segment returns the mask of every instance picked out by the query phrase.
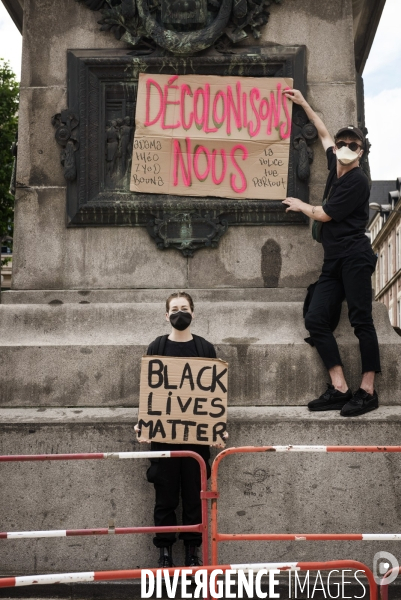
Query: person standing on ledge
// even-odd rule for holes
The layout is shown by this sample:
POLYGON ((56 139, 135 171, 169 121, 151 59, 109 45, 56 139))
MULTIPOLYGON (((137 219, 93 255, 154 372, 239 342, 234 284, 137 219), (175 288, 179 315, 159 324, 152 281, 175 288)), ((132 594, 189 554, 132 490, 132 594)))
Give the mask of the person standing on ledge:
POLYGON ((282 202, 287 206, 286 211, 301 212, 319 223, 324 255, 322 272, 316 285, 305 319, 305 325, 329 373, 331 380, 327 390, 318 398, 309 402, 308 406, 311 411, 340 410, 343 417, 357 416, 378 408, 378 396, 374 388, 375 373, 381 372, 378 341, 372 317, 372 292, 371 279, 377 260, 365 231, 368 220, 370 191, 367 178, 360 167, 359 162, 366 148, 365 138, 361 130, 352 126, 343 127, 337 132, 334 142, 323 122, 305 100, 300 91, 293 89, 285 92, 286 97, 302 107, 317 129, 319 137, 327 156, 329 174, 325 189, 323 206, 312 206, 296 198, 288 197, 282 202), (353 394, 347 385, 337 343, 330 327, 331 318, 345 298, 347 300, 349 320, 359 341, 362 364, 362 380, 359 389, 353 394))
MULTIPOLYGON (((200 493, 201 489, 200 469, 198 462, 188 456, 180 458, 161 458, 151 459, 151 465, 147 471, 147 480, 154 484, 155 494, 154 523, 156 527, 173 526, 177 524, 176 514, 181 494, 183 517, 183 525, 196 525, 202 522, 200 493)), ((148 347, 147 354, 152 355, 176 357, 190 357, 217 358, 214 346, 204 338, 191 333, 191 323, 194 317, 194 305, 191 295, 182 291, 171 294, 166 301, 166 319, 172 326, 171 333, 156 338, 148 347)), ((151 442, 151 451, 159 451, 186 450, 196 452, 204 459, 207 469, 207 477, 210 478, 211 470, 209 463, 210 455, 209 446, 198 444, 183 444, 151 442)), ((202 542, 202 534, 197 532, 181 532, 178 537, 184 541, 185 551, 185 567, 200 566, 198 550, 202 542)), ((176 533, 156 533, 153 542, 160 552, 158 566, 162 568, 173 567, 172 546, 176 540, 176 533)), ((140 436, 140 430, 137 424, 134 429, 140 436)), ((216 442, 215 447, 224 447, 216 442)), ((223 437, 227 440, 228 434, 224 433, 223 437)))

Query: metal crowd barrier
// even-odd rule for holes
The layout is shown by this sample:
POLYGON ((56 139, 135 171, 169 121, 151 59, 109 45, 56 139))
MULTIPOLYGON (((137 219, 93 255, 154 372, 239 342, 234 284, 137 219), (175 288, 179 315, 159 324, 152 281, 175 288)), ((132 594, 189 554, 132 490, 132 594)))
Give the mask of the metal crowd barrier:
MULTIPOLYGON (((201 478, 201 491, 200 496, 201 500, 202 522, 197 525, 186 526, 150 527, 119 527, 80 529, 10 532, 0 532, 0 539, 16 539, 79 536, 86 536, 114 534, 126 534, 176 532, 199 532, 202 536, 202 556, 204 565, 209 565, 208 530, 208 509, 207 502, 210 496, 207 490, 207 474, 205 460, 198 454, 191 451, 172 451, 156 452, 120 452, 98 453, 58 454, 28 455, 10 455, 0 456, 0 462, 51 461, 107 459, 134 459, 191 457, 199 463, 201 478)), ((0 580, 0 588, 5 580, 0 580)))
POLYGON ((372 571, 361 562, 350 560, 340 560, 336 561, 316 562, 265 563, 220 565, 203 567, 187 568, 178 567, 166 569, 142 569, 86 572, 12 577, 0 579, 0 588, 26 586, 40 584, 73 583, 128 579, 140 579, 143 570, 150 571, 155 575, 158 571, 171 576, 178 571, 180 575, 185 571, 194 573, 201 570, 207 571, 210 575, 212 570, 220 570, 221 574, 229 570, 243 569, 245 571, 252 570, 256 571, 261 570, 296 571, 350 569, 364 572, 369 582, 370 600, 377 600, 377 588, 372 571))
POLYGON ((379 534, 365 534, 361 533, 353 534, 230 534, 218 532, 218 500, 219 496, 218 485, 218 471, 221 461, 229 455, 247 453, 298 452, 353 453, 401 453, 401 446, 314 446, 290 445, 288 446, 266 446, 256 447, 252 446, 227 448, 217 455, 212 465, 211 480, 211 493, 212 497, 211 514, 211 536, 212 564, 218 564, 218 546, 219 542, 236 541, 323 541, 371 541, 375 540, 382 541, 388 541, 401 540, 401 533, 379 534))
MULTIPOLYGON (((0 539, 14 539, 118 534, 155 533, 168 532, 199 531, 202 535, 202 551, 204 567, 192 568, 192 573, 204 569, 210 572, 218 568, 223 573, 228 570, 236 569, 299 570, 331 570, 341 568, 349 568, 364 571, 369 582, 371 600, 377 600, 377 587, 372 571, 362 563, 350 560, 318 562, 266 563, 227 565, 218 565, 218 543, 230 541, 280 541, 284 540, 305 541, 371 540, 388 541, 401 540, 401 534, 224 534, 218 532, 218 469, 222 460, 229 455, 244 453, 283 452, 304 452, 397 453, 401 452, 401 446, 268 446, 256 447, 250 446, 226 449, 217 455, 212 465, 211 482, 211 491, 207 492, 207 478, 205 462, 200 455, 191 451, 142 452, 25 455, 16 455, 0 456, 0 462, 45 461, 107 459, 158 458, 191 457, 199 463, 201 475, 201 489, 202 521, 199 525, 168 527, 137 527, 33 531, 0 533, 0 539), (213 566, 209 566, 208 539, 208 517, 207 502, 210 498, 212 502, 211 513, 211 545, 213 566)), ((89 572, 40 575, 0 578, 0 588, 38 584, 68 583, 141 578, 142 568, 132 570, 98 571, 89 572)), ((177 571, 183 572, 186 568, 176 567, 161 570, 172 575, 177 571)), ((388 585, 382 585, 382 599, 388 600, 388 585)), ((145 569, 155 574, 161 569, 145 569)))
POLYGON ((389 583, 385 580, 393 574, 393 573, 397 573, 397 577, 401 571, 401 567, 393 567, 393 568, 386 572, 381 582, 380 589, 380 596, 381 600, 388 600, 389 592, 389 583))

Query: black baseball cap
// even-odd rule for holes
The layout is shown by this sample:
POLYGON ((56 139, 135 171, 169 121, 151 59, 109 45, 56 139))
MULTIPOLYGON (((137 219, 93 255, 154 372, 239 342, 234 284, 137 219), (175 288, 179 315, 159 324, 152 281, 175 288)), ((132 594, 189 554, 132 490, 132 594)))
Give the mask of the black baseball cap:
POLYGON ((340 135, 353 132, 352 133, 354 134, 361 140, 364 145, 366 141, 363 132, 358 128, 351 125, 350 125, 340 129, 336 134, 335 136, 335 140, 337 140, 340 135))

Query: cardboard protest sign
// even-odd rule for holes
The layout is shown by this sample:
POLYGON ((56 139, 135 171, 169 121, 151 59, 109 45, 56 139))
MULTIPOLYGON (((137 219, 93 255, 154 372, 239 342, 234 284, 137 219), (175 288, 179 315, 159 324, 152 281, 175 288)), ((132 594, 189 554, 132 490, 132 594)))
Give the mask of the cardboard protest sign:
POLYGON ((291 128, 292 103, 284 96, 283 91, 293 86, 293 80, 288 78, 261 78, 188 75, 182 76, 161 75, 141 73, 139 77, 135 135, 133 151, 130 190, 137 192, 193 196, 216 196, 228 198, 268 199, 277 200, 287 197, 287 189, 291 128))
POLYGON ((138 424, 141 431, 139 440, 209 445, 216 442, 224 443, 223 433, 226 431, 228 363, 218 359, 192 358, 179 358, 159 356, 146 356, 142 358, 140 385, 140 397, 138 419, 138 424))

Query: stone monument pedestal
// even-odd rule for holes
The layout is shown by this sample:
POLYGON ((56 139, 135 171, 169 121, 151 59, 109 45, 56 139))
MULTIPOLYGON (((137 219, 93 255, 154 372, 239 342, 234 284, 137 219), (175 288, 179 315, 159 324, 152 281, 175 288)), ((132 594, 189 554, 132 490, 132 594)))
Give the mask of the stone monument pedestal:
MULTIPOLYGON (((304 405, 323 391, 328 377, 315 350, 306 344, 302 308, 307 286, 319 276, 323 249, 312 241, 307 221, 255 224, 247 225, 247 208, 214 248, 200 249, 190 258, 175 250, 159 250, 140 219, 118 205, 118 223, 71 224, 67 208, 67 190, 51 116, 75 109, 67 74, 67 51, 126 55, 133 47, 97 30, 99 14, 74 1, 25 0, 23 55, 12 290, 3 294, 0 309, 0 454, 95 452, 140 450, 133 428, 138 407, 140 358, 153 338, 168 331, 164 318, 164 301, 171 290, 187 289, 195 299, 194 331, 215 344, 218 356, 230 363, 228 427, 231 445, 398 445, 401 416, 400 361, 401 339, 393 331, 383 304, 373 306, 384 372, 377 380, 381 409, 358 418, 344 419, 336 413, 310 414, 304 405)), ((266 454, 229 458, 221 468, 220 531, 230 533, 260 532, 323 533, 399 532, 401 528, 399 493, 400 455, 266 454)), ((3 463, 0 493, 4 531, 106 527, 112 518, 117 527, 152 524, 153 489, 145 479, 147 460, 67 463, 3 463)), ((381 11, 371 3, 358 0, 284 0, 282 6, 272 5, 270 20, 257 43, 261 48, 304 47, 306 95, 332 133, 347 122, 363 126, 363 100, 359 79, 370 44, 366 23, 377 23, 381 11)), ((11 541, 0 545, 0 576, 155 566, 156 556, 150 536, 129 535, 11 541)), ((223 563, 293 560, 359 559, 371 566, 374 553, 385 548, 380 542, 221 543, 220 558, 223 563)), ((336 335, 352 388, 359 386, 360 364, 357 341, 348 323, 345 305, 336 335)), ((309 179, 302 184, 311 204, 321 204, 326 176, 325 155, 316 143, 309 179)), ((89 103, 87 129, 92 145, 100 144, 102 130, 95 109, 94 79, 81 77, 89 103), (91 134, 96 121, 100 137, 91 134)), ((92 162, 82 189, 87 190, 88 198, 76 198, 76 207, 91 206, 92 183, 105 165, 92 162)), ((397 542, 386 542, 385 549, 397 555, 397 542)), ((177 545, 176 564, 182 563, 182 547, 177 545)), ((84 115, 76 111, 83 127, 84 115)), ((241 50, 252 42, 244 39, 241 50)), ((97 204, 94 216, 102 214, 97 204)))

